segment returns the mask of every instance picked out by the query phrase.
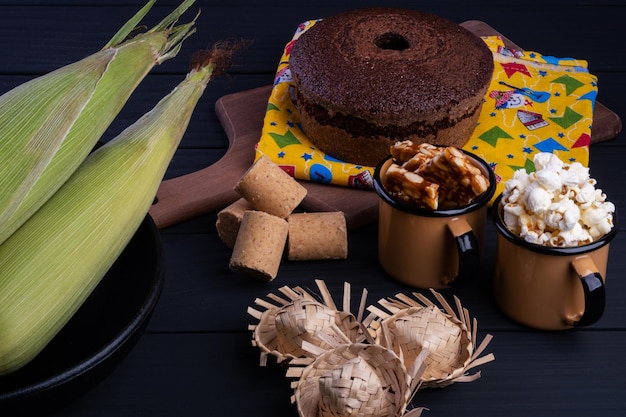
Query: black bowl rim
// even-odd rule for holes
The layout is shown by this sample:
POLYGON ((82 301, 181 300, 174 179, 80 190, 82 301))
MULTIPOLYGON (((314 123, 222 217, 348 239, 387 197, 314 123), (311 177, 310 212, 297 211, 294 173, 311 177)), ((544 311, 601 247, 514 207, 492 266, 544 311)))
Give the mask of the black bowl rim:
POLYGON ((492 206, 492 219, 498 233, 510 242, 521 245, 530 250, 541 254, 567 256, 580 255, 593 251, 611 242, 618 233, 619 226, 617 208, 613 215, 613 226, 612 230, 601 238, 590 243, 584 245, 568 247, 557 247, 541 245, 526 241, 510 231, 503 221, 500 214, 500 205, 502 197, 502 193, 496 197, 492 206))
POLYGON ((461 148, 457 148, 483 166, 488 175, 490 183, 488 189, 469 204, 462 207, 442 210, 438 209, 435 210, 417 207, 411 205, 395 199, 389 194, 382 184, 381 177, 381 171, 384 164, 393 157, 388 154, 376 167, 374 173, 374 188, 376 192, 383 201, 394 208, 407 213, 427 217, 449 217, 461 215, 477 210, 488 204, 495 193, 497 185, 496 177, 494 171, 486 161, 477 155, 465 150, 461 148))
POLYGON ((10 391, 0 393, 0 407, 13 404, 18 404, 27 399, 61 390, 64 386, 95 372, 106 365, 109 360, 117 355, 122 355, 124 350, 129 348, 132 343, 136 341, 140 332, 145 328, 160 297, 164 283, 165 273, 165 260, 163 254, 163 246, 159 231, 151 216, 148 213, 139 227, 146 227, 154 247, 156 263, 149 292, 141 305, 132 319, 123 330, 112 338, 110 342, 87 358, 77 363, 70 368, 35 383, 10 391))

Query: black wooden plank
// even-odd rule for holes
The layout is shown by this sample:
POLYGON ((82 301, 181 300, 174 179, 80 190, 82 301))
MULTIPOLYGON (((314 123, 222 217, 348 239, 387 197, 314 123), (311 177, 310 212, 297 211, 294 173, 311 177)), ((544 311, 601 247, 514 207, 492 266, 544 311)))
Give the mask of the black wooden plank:
MULTIPOLYGON (((472 7, 447 7, 438 3, 421 2, 406 6, 439 14, 457 22, 474 19, 485 21, 523 47, 550 55, 567 56, 589 60, 592 70, 601 71, 624 70, 624 61, 614 58, 626 34, 622 19, 626 12, 626 5, 603 7, 585 5, 573 5, 567 8, 560 5, 543 5, 540 12, 526 3, 502 6, 501 2, 485 2, 472 7), (603 38, 594 41, 594 47, 584 51, 580 48, 595 34, 591 28, 604 25, 603 38)), ((0 35, 10 48, 5 48, 5 58, 0 63, 0 73, 37 73, 46 72, 98 50, 138 8, 102 3, 101 7, 67 5, 55 7, 41 6, 0 6, 4 18, 9 24, 0 28, 0 35), (86 15, 99 17, 86 19, 86 15)), ((299 23, 305 20, 319 18, 354 7, 351 3, 336 2, 325 7, 312 4, 292 8, 281 5, 276 6, 260 3, 243 8, 232 5, 214 7, 198 2, 197 8, 204 9, 197 21, 198 32, 185 42, 180 57, 157 68, 157 72, 180 72, 186 69, 186 61, 193 51, 206 47, 221 39, 244 38, 253 40, 245 72, 272 72, 284 46, 299 23)), ((158 4, 145 20, 146 24, 154 24, 173 7, 158 4)), ((402 6, 403 2, 388 2, 388 5, 402 6)))
MULTIPOLYGON (((296 408, 289 401, 291 390, 281 368, 273 365, 263 368, 258 366, 258 351, 251 347, 248 333, 212 333, 208 334, 146 334, 126 359, 106 380, 54 416, 79 417, 183 416, 188 417, 225 416, 260 417, 297 416, 296 408)), ((494 338, 488 350, 496 355, 495 361, 479 367, 482 377, 473 383, 458 383, 442 389, 431 389, 418 392, 413 401, 413 405, 429 407, 428 415, 446 416, 459 415, 479 415, 487 417, 578 416, 614 417, 622 414, 626 407, 626 398, 623 394, 623 376, 626 372, 626 362, 622 361, 624 338, 611 331, 571 333, 503 333, 494 338)))
MULTIPOLYGON (((70 6, 132 6, 137 8, 146 4, 147 0, 32 0, 21 1, 15 0, 0 0, 0 6, 18 6, 22 7, 43 6, 47 7, 70 6)), ((620 6, 624 5, 622 0, 605 0, 601 1, 587 0, 580 0, 573 2, 566 0, 555 0, 550 2, 551 5, 565 6, 576 8, 588 6, 601 7, 620 6)), ((237 7, 252 7, 270 3, 257 0, 238 0, 228 2, 228 6, 237 7)), ((441 0, 436 3, 442 9, 450 7, 467 7, 467 3, 462 0, 441 0)), ((195 3, 204 7, 224 7, 224 2, 219 0, 199 0, 195 3)), ((475 0, 470 6, 479 7, 501 5, 496 0, 475 0)), ((373 0, 363 0, 352 7, 363 7, 378 6, 381 4, 373 0)), ((331 6, 336 5, 337 1, 323 0, 315 3, 316 7, 327 9, 331 6)), ((158 0, 158 6, 177 6, 183 0, 158 0)), ((524 3, 530 7, 545 6, 545 1, 539 0, 528 0, 524 3)), ((401 3, 406 7, 414 7, 421 6, 428 2, 422 1, 415 1, 410 3, 401 3)))
MULTIPOLYGON (((212 149, 221 149, 224 153, 228 145, 228 140, 215 112, 215 104, 221 96, 266 85, 272 82, 272 75, 257 75, 243 76, 227 74, 215 77, 207 86, 195 109, 180 146, 181 150, 186 148, 193 149, 203 148, 212 149)), ((184 74, 150 74, 139 86, 111 127, 103 136, 103 141, 108 141, 152 108, 160 99, 166 95, 180 82, 184 80, 184 74)))
MULTIPOLYGON (((8 6, 0 8, 0 12, 9 24, 0 28, 3 44, 12 46, 4 49, 5 57, 0 63, 0 74, 34 74, 45 73, 84 57, 99 50, 130 17, 136 12, 137 8, 128 6, 74 7, 63 6, 55 7, 25 7, 8 6)), ((274 29, 270 31, 259 28, 258 11, 250 10, 243 13, 235 7, 218 7, 200 14, 197 21, 197 33, 186 41, 177 57, 166 62, 153 70, 158 73, 183 73, 187 71, 189 58, 197 50, 209 47, 216 41, 244 38, 255 41, 249 49, 247 71, 262 72, 273 71, 283 49, 275 46, 285 43, 298 22, 287 22, 282 36, 275 37, 280 31, 274 29), (263 32, 270 34, 269 38, 258 37, 263 32), (275 41, 271 45, 268 40, 275 41)), ((174 8, 156 5, 144 21, 148 27, 155 24, 174 8)), ((200 8, 195 6, 179 22, 189 21, 200 8)))
MULTIPOLYGON (((195 234, 176 233, 176 229, 185 227, 174 227, 163 232, 163 238, 167 260, 167 275, 164 292, 150 324, 151 331, 240 331, 253 320, 246 312, 247 306, 253 306, 257 297, 265 298, 268 293, 278 294, 278 289, 283 286, 303 286, 318 294, 314 279, 323 279, 328 285, 336 301, 340 303, 345 281, 352 285, 352 298, 356 304, 363 288, 369 290, 368 304, 375 304, 380 298, 392 296, 399 292, 409 295, 415 290, 394 281, 386 275, 378 264, 376 251, 377 239, 375 224, 349 235, 349 259, 330 262, 305 262, 283 261, 276 279, 270 283, 265 283, 228 271, 228 264, 231 252, 219 239, 214 231, 215 215, 211 214, 197 220, 193 225, 200 228, 195 234)), ((480 328, 491 331, 528 331, 525 327, 512 322, 501 313, 493 301, 492 282, 495 247, 495 229, 489 222, 487 230, 482 272, 474 282, 451 291, 442 291, 446 296, 457 295, 463 304, 478 321, 480 328)), ((620 254, 626 244, 626 235, 619 233, 613 244, 615 250, 610 260, 607 275, 607 307, 602 319, 587 331, 625 328, 626 305, 622 301, 626 292, 626 283, 623 279, 626 261, 620 254)), ((357 305, 353 304, 353 309, 356 314, 357 305)))

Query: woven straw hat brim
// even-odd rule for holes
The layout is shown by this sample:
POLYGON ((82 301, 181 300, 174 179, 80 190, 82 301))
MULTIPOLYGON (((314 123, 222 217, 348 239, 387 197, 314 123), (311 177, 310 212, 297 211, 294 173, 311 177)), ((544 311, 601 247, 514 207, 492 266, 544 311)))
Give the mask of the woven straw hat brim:
POLYGON ((445 314, 432 305, 427 307, 412 307, 402 310, 383 320, 378 331, 378 338, 382 337, 382 332, 385 327, 391 336, 392 349, 404 358, 405 366, 410 367, 415 359, 424 348, 430 352, 425 361, 427 367, 422 379, 426 381, 434 381, 447 379, 464 369, 471 359, 472 346, 471 337, 468 330, 460 321, 445 314))
POLYGON ((472 326, 468 311, 462 307, 459 300, 454 296, 458 313, 454 311, 441 294, 431 289, 440 306, 434 303, 421 294, 414 293, 415 299, 402 294, 397 294, 395 299, 384 299, 378 301, 388 312, 372 305, 367 309, 377 317, 371 320, 368 326, 373 331, 377 343, 392 349, 401 357, 406 367, 410 367, 414 357, 426 347, 430 353, 425 361, 427 368, 422 377, 421 388, 434 387, 444 387, 456 382, 470 382, 480 377, 480 372, 468 376, 467 371, 475 366, 494 360, 493 354, 478 358, 489 342, 492 336, 487 335, 480 346, 476 348, 477 323, 475 319, 472 326))
POLYGON ((261 363, 265 364, 267 354, 275 357, 278 362, 290 361, 296 358, 309 358, 313 359, 316 355, 302 348, 303 343, 307 343, 322 349, 330 349, 331 345, 324 340, 329 338, 333 345, 345 343, 354 343, 363 342, 366 338, 364 326, 360 322, 351 312, 337 310, 325 286, 320 281, 319 286, 325 296, 325 304, 318 301, 301 288, 291 289, 285 287, 281 288, 282 292, 288 295, 289 299, 284 299, 273 294, 269 295, 278 305, 257 299, 257 304, 264 306, 266 310, 262 312, 249 308, 248 312, 259 319, 258 324, 251 326, 253 333, 253 345, 258 347, 261 351, 261 363))
POLYGON ((254 331, 254 339, 258 348, 263 352, 276 357, 279 362, 295 358, 302 356, 303 352, 296 344, 290 345, 286 342, 281 343, 276 328, 276 318, 278 309, 271 309, 265 311, 254 331))
MULTIPOLYGON (((269 309, 262 314, 259 322, 254 330, 254 336, 255 344, 264 352, 274 356, 280 361, 290 360, 294 358, 311 357, 310 353, 302 348, 303 341, 328 350, 332 347, 319 337, 319 331, 324 333, 339 344, 347 341, 356 342, 363 339, 363 333, 355 317, 347 313, 333 311, 318 303, 307 302, 308 307, 312 307, 309 314, 304 315, 298 307, 291 308, 269 309)), ((294 305, 300 305, 300 300, 296 300, 294 305)))

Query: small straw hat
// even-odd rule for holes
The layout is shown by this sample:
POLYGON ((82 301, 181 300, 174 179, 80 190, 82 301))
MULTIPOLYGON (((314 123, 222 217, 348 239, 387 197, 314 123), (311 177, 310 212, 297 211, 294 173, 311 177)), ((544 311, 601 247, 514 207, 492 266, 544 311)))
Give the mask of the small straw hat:
MULTIPOLYGON (((322 349, 330 349, 332 345, 343 343, 356 343, 364 341, 366 337, 366 330, 360 321, 360 317, 355 317, 350 311, 349 284, 344 285, 344 302, 342 310, 338 310, 324 282, 318 279, 316 282, 322 294, 322 301, 319 301, 305 290, 299 287, 293 288, 283 287, 278 290, 287 298, 272 294, 268 294, 268 298, 277 304, 260 299, 254 301, 258 305, 266 308, 262 312, 249 306, 248 313, 259 320, 258 324, 249 327, 253 332, 253 339, 252 344, 261 350, 261 365, 265 366, 268 354, 275 357, 278 362, 290 361, 296 358, 307 358, 314 359, 314 355, 302 348, 304 342, 322 349)), ((364 290, 361 302, 360 315, 364 310, 366 292, 364 290)))
POLYGON ((480 378, 480 372, 470 375, 466 372, 470 369, 496 359, 492 353, 479 358, 491 339, 492 335, 486 335, 480 346, 476 349, 477 322, 474 318, 472 325, 467 310, 462 307, 458 298, 454 297, 458 313, 454 311, 442 295, 431 289, 431 291, 444 310, 422 295, 414 292, 415 300, 402 294, 398 294, 395 299, 385 299, 378 301, 389 313, 375 306, 368 307, 368 311, 376 316, 368 325, 378 344, 393 350, 402 358, 405 366, 410 367, 415 359, 425 349, 430 352, 425 360, 426 369, 422 377, 422 387, 444 387, 455 382, 470 382, 480 378))

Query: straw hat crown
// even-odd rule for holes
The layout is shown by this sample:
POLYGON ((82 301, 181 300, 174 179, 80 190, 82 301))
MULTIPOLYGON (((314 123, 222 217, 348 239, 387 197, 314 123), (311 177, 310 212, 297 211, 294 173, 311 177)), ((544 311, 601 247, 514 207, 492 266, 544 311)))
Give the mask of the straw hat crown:
POLYGON ((296 385, 293 401, 297 403, 299 414, 304 417, 399 417, 403 415, 412 393, 412 380, 402 362, 394 352, 381 346, 360 343, 340 345, 322 354, 311 364, 304 369, 296 385))

